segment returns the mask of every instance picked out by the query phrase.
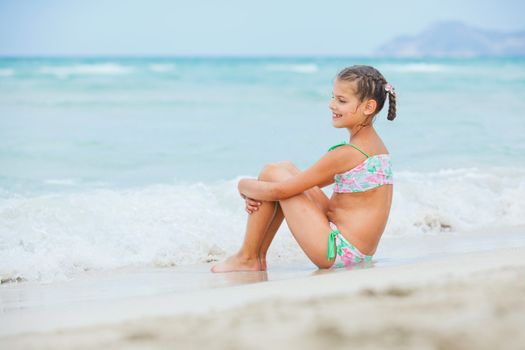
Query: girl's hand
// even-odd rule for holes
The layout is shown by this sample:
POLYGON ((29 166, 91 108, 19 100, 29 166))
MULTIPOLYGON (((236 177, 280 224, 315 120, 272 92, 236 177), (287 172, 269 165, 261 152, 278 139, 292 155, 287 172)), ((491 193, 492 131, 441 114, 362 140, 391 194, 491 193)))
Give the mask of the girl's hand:
POLYGON ((241 179, 238 184, 238 188, 240 196, 245 200, 246 205, 245 209, 248 214, 251 214, 258 209, 262 202, 252 198, 246 196, 243 192, 244 187, 246 183, 250 181, 250 179, 241 179))
POLYGON ((244 196, 246 206, 245 210, 249 213, 247 214, 251 214, 255 211, 258 210, 259 206, 263 203, 257 200, 244 196))

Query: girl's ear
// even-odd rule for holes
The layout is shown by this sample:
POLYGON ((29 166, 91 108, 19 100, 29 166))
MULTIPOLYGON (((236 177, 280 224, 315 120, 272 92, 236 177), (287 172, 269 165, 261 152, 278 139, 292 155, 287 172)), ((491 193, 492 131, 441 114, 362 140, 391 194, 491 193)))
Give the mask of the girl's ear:
POLYGON ((364 108, 364 114, 368 116, 369 115, 373 114, 376 110, 377 106, 377 102, 373 99, 368 99, 370 100, 367 100, 365 105, 364 108))

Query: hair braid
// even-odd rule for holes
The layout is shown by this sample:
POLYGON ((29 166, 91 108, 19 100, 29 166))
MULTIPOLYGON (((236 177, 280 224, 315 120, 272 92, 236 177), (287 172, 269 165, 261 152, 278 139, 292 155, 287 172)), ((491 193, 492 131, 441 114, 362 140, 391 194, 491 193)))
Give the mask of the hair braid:
POLYGON ((392 121, 395 119, 396 115, 396 94, 394 93, 389 92, 388 94, 389 100, 389 107, 387 119, 392 121))

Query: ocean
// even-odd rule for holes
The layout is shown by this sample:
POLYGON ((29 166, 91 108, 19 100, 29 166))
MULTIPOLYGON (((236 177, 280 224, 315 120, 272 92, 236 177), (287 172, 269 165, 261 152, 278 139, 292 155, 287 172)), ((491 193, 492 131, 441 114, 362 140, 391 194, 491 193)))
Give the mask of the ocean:
MULTIPOLYGON (((388 237, 434 235, 525 225, 525 58, 471 59, 404 59, 341 57, 142 57, 129 58, 109 57, 5 58, 0 58, 0 276, 4 280, 52 281, 66 280, 79 273, 127 267, 164 267, 197 264, 236 251, 242 241, 247 215, 235 186, 241 177, 255 177, 266 163, 289 159, 303 170, 316 161, 332 145, 348 138, 347 131, 332 128, 329 104, 334 76, 340 69, 353 64, 368 64, 377 67, 398 92, 397 117, 393 122, 386 119, 387 103, 374 124, 392 156, 395 186, 392 210, 384 235, 388 237)), ((269 251, 269 260, 291 261, 303 255, 284 224, 269 251)))

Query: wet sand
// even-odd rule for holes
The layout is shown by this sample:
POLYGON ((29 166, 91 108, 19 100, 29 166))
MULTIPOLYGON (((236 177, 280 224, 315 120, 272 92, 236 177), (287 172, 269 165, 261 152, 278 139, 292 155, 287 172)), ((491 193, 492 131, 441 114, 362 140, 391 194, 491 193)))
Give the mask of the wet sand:
MULTIPOLYGON (((264 348, 283 349, 298 348, 315 349, 327 347, 335 348, 394 349, 522 349, 525 342, 522 326, 525 322, 525 247, 514 247, 482 252, 459 254, 401 265, 323 272, 312 275, 231 286, 157 295, 92 301, 45 308, 27 307, 26 312, 5 312, 2 317, 3 335, 0 339, 0 347, 12 349, 87 349, 101 347, 110 349, 191 348, 225 349, 264 348), (31 327, 30 324, 47 326, 31 327)), ((266 273, 232 273, 255 281, 266 273)))

